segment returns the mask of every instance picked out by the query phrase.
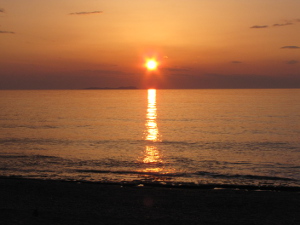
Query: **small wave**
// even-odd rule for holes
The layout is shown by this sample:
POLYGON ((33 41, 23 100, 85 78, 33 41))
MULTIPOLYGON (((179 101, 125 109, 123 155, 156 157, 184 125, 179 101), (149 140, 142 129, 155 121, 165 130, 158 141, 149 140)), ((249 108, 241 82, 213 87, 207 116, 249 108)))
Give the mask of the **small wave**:
POLYGON ((1 125, 1 128, 21 128, 36 129, 57 129, 62 127, 50 125, 37 126, 29 125, 24 125, 20 124, 22 125, 15 124, 17 125, 9 124, 8 124, 1 125))
POLYGON ((212 178, 225 178, 230 179, 234 178, 243 179, 260 180, 264 180, 281 181, 297 181, 297 180, 289 178, 278 177, 268 176, 251 175, 247 175, 233 174, 235 175, 225 174, 213 173, 205 171, 201 171, 194 173, 194 174, 202 176, 208 176, 212 178))
POLYGON ((169 144, 184 145, 193 145, 198 143, 195 142, 190 142, 178 141, 174 141, 162 140, 161 143, 164 144, 169 144))
POLYGON ((11 158, 25 158, 40 159, 59 159, 59 157, 52 156, 40 155, 0 155, 0 158, 5 158, 3 159, 8 158, 6 159, 11 158))
POLYGON ((45 173, 49 176, 50 173, 54 172, 54 170, 46 169, 42 169, 36 170, 38 169, 23 168, 19 169, 21 168, 8 168, 4 167, 6 168, 0 168, 0 171, 8 171, 16 173, 25 173, 27 174, 23 176, 29 176, 29 174, 35 174, 37 176, 41 173, 45 173))
POLYGON ((0 158, 6 159, 13 158, 27 158, 30 156, 20 155, 0 155, 0 158))
POLYGON ((162 140, 154 142, 153 141, 145 140, 137 140, 134 142, 139 143, 147 143, 145 144, 152 143, 150 144, 154 143, 158 145, 175 145, 180 146, 184 145, 185 146, 189 146, 198 144, 200 144, 196 142, 180 141, 176 141, 162 140))
POLYGON ((123 174, 121 175, 128 174, 145 175, 152 175, 161 177, 168 176, 176 177, 185 176, 185 173, 168 173, 152 172, 134 171, 120 171, 102 170, 75 170, 75 172, 82 173, 92 173, 115 174, 123 174))
POLYGON ((288 168, 300 168, 300 166, 291 166, 288 168))
POLYGON ((47 145, 63 145, 70 144, 71 142, 71 141, 63 139, 44 139, 26 138, 8 138, 6 139, 0 139, 0 144, 7 145, 24 144, 22 145, 30 144, 47 145))

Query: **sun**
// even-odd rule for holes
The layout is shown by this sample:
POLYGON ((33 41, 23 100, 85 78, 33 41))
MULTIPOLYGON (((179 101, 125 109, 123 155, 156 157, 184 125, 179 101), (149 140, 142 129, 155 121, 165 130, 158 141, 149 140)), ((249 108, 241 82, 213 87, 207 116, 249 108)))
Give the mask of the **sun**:
POLYGON ((151 59, 147 60, 145 65, 148 70, 153 70, 157 69, 158 63, 155 59, 151 59))

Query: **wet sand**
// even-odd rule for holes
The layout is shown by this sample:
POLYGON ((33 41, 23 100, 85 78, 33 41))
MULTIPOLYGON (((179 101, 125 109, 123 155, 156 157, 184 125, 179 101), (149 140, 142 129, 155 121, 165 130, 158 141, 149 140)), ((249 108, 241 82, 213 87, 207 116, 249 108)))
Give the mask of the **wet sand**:
POLYGON ((14 179, 0 178, 0 224, 28 224, 32 225, 39 224, 47 225, 66 224, 74 225, 81 224, 195 224, 260 224, 285 225, 300 224, 300 193, 287 191, 263 191, 224 189, 215 190, 211 189, 174 188, 158 187, 141 187, 84 183, 56 181, 47 181, 23 179, 14 179))

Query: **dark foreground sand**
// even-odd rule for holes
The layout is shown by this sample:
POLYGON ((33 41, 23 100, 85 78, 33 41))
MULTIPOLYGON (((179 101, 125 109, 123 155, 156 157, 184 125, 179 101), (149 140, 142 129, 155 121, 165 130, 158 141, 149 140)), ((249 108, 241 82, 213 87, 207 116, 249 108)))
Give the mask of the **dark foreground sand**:
POLYGON ((300 224, 300 192, 253 191, 224 189, 220 190, 200 189, 148 187, 122 187, 118 185, 104 185, 98 184, 52 181, 46 181, 19 179, 10 179, 0 178, 0 224, 28 224, 32 225, 39 224, 43 225, 68 224, 76 225, 81 224, 192 224, 260 224, 285 225, 300 224))

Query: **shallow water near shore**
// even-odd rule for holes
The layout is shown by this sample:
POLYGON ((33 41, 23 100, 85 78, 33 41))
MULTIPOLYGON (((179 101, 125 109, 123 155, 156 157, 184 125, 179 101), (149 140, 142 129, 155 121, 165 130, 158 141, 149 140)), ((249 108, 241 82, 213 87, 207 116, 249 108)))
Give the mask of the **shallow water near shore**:
POLYGON ((286 187, 300 187, 300 89, 295 89, 251 90, 74 90, 0 91, 0 176, 19 176, 27 178, 125 183, 145 183, 203 185, 211 184, 222 185, 244 185, 286 187))

